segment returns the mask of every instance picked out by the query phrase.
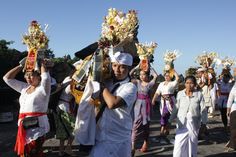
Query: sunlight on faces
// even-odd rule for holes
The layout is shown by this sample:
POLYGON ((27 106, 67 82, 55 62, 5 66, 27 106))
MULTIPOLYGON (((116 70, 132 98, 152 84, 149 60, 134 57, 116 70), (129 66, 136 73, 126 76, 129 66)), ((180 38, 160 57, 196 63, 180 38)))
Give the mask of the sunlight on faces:
POLYGON ((115 63, 112 63, 112 67, 113 73, 114 75, 117 80, 121 80, 125 79, 128 75, 129 71, 129 66, 117 63, 113 62, 115 63))
POLYGON ((140 75, 139 76, 141 81, 148 81, 148 73, 142 70, 141 72, 140 70, 140 75))
POLYGON ((165 81, 169 81, 167 82, 171 81, 171 78, 170 73, 166 72, 164 75, 165 79, 165 81))
POLYGON ((194 80, 190 79, 187 79, 185 83, 185 86, 186 90, 191 91, 193 91, 195 89, 196 83, 195 85, 194 80))
POLYGON ((198 71, 197 73, 197 77, 200 78, 201 78, 204 73, 203 71, 198 71))
POLYGON ((41 80, 41 77, 39 73, 37 72, 26 72, 24 76, 25 80, 26 78, 27 83, 33 86, 38 86, 41 80))

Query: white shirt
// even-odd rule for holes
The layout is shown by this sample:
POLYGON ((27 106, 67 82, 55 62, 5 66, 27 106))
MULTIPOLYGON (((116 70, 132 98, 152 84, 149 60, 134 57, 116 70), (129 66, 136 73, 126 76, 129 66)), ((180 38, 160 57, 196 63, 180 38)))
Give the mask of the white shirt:
POLYGON ((129 82, 129 78, 128 78, 123 81, 119 82, 118 82, 114 84, 111 82, 108 83, 109 92, 110 91, 119 83, 121 85, 114 91, 113 95, 121 97, 126 103, 126 105, 114 109, 110 109, 106 107, 104 111, 102 116, 98 122, 96 132, 96 140, 100 142, 123 142, 128 140, 131 141, 131 137, 132 123, 133 122, 131 114, 132 108, 137 96, 137 88, 133 83, 129 82))
POLYGON ((166 84, 165 85, 165 81, 160 83, 156 91, 157 94, 160 95, 170 94, 174 94, 174 92, 178 82, 176 81, 178 80, 174 80, 174 81, 169 82, 166 84))
POLYGON ((201 92, 199 91, 194 91, 192 96, 191 97, 187 96, 184 88, 184 90, 178 92, 177 97, 177 102, 174 106, 169 122, 172 122, 176 117, 177 119, 177 127, 180 128, 184 126, 186 121, 187 113, 191 113, 193 121, 195 128, 199 128, 201 122, 204 124, 206 124, 207 120, 207 114, 206 110, 203 96, 201 92))
MULTIPOLYGON (((41 75, 41 79, 40 86, 36 87, 35 91, 29 94, 26 92, 27 90, 30 86, 26 83, 15 79, 11 79, 3 78, 6 83, 7 84, 12 88, 18 92, 21 93, 19 100, 20 106, 20 113, 37 112, 47 113, 49 99, 50 95, 51 85, 51 81, 49 73, 48 72, 46 73, 42 73, 41 75)), ((48 120, 47 115, 43 115, 43 116, 38 117, 39 121, 39 126, 38 128, 28 129, 26 133, 26 142, 28 143, 46 134, 49 130, 50 129, 48 120)), ((18 126, 20 121, 21 120, 18 120, 18 126)))
POLYGON ((230 93, 227 104, 227 108, 231 108, 231 112, 235 111, 236 109, 236 86, 234 86, 230 92, 230 93))
MULTIPOLYGON (((68 113, 70 113, 70 106, 69 102, 71 101, 73 97, 71 93, 71 88, 69 87, 71 87, 69 83, 63 90, 60 97, 58 104, 60 109, 68 113)), ((71 78, 70 77, 66 77, 62 83, 63 84, 65 84, 71 81, 71 78)))
POLYGON ((206 106, 209 107, 213 106, 213 103, 210 91, 211 91, 210 87, 208 85, 204 85, 201 90, 202 94, 203 94, 204 100, 206 106))
POLYGON ((26 92, 29 87, 30 87, 27 83, 13 79, 8 79, 4 78, 4 81, 12 88, 18 92, 21 93, 19 100, 20 106, 20 113, 31 112, 42 112, 46 113, 48 108, 48 103, 50 95, 51 86, 50 81, 50 77, 49 73, 45 73, 41 74, 41 81, 39 86, 37 87, 36 87, 35 91, 29 94, 26 92))
POLYGON ((218 102, 216 102, 217 98, 217 92, 219 89, 218 85, 219 84, 215 83, 214 82, 213 87, 210 91, 210 93, 212 100, 213 105, 214 105, 218 102))
MULTIPOLYGON (((165 84, 166 82, 165 81, 160 83, 155 93, 159 95, 161 95, 174 94, 176 87, 178 83, 178 81, 176 80, 172 81, 171 81, 166 84, 165 84)), ((167 108, 170 113, 172 112, 172 105, 175 105, 170 103, 172 102, 169 101, 166 101, 167 108)), ((161 96, 161 101, 160 110, 161 116, 163 113, 164 104, 164 100, 161 96)), ((171 98, 174 104, 176 102, 175 98, 173 95, 171 98)))

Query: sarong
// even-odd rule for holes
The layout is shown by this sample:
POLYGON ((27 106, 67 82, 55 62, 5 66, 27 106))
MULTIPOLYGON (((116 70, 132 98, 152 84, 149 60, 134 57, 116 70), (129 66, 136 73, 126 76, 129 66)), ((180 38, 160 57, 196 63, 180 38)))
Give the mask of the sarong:
POLYGON ((197 157, 197 153, 198 137, 199 128, 197 128, 195 127, 190 113, 187 113, 187 115, 186 122, 184 126, 178 129, 177 128, 175 139, 174 149, 173 153, 173 157, 197 157))
POLYGON ((143 126, 143 121, 141 116, 139 116, 138 120, 134 122, 133 128, 132 131, 132 142, 136 142, 138 140, 147 140, 149 136, 149 126, 150 122, 149 121, 144 125, 143 126))

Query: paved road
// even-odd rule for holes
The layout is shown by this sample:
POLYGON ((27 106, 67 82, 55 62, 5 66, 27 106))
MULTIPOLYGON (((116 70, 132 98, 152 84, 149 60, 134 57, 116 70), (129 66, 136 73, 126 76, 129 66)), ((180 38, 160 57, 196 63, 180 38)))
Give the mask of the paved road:
MULTIPOLYGON (((210 134, 199 141, 198 154, 199 157, 236 157, 236 152, 227 153, 223 151, 225 150, 224 146, 228 139, 228 137, 223 131, 223 126, 220 120, 219 114, 215 114, 217 115, 209 121, 209 130, 210 134)), ((150 146, 148 153, 141 153, 138 151, 136 151, 136 157, 172 157, 173 146, 172 144, 162 145, 163 144, 153 142, 151 138, 158 137, 160 128, 157 109, 156 108, 153 119, 151 123, 150 146)), ((15 141, 15 137, 17 129, 16 125, 16 121, 9 123, 4 123, 0 124, 0 157, 17 157, 13 151, 15 141)), ((57 157, 58 151, 58 141, 53 138, 49 138, 44 145, 46 156, 51 157, 57 157)), ((89 156, 84 153, 80 153, 78 150, 78 145, 73 146, 75 152, 78 154, 78 157, 84 157, 89 156)), ((174 135, 174 126, 168 139, 173 139, 174 135)))

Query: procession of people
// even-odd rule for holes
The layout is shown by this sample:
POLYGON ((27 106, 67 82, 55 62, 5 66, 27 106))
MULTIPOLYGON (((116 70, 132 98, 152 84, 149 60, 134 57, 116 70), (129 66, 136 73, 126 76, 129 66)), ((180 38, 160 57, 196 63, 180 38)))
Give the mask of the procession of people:
MULTIPOLYGON (((157 44, 153 42, 149 44, 137 43, 138 18, 135 11, 131 10, 128 14, 130 16, 119 15, 115 9, 110 9, 103 25, 103 34, 97 45, 96 49, 86 53, 84 58, 77 64, 71 65, 71 70, 61 83, 57 83, 56 93, 59 94, 53 110, 53 121, 55 128, 55 138, 59 140, 58 156, 77 156, 72 147, 74 141, 80 145, 89 147, 88 151, 90 157, 134 157, 137 150, 143 153, 149 152, 150 136, 150 124, 154 115, 153 107, 159 104, 160 126, 160 135, 154 138, 156 146, 171 143, 167 137, 170 133, 171 125, 176 124, 173 157, 197 157, 198 138, 204 134, 210 134, 207 130, 209 119, 215 116, 216 110, 220 111, 225 133, 229 134, 229 141, 226 145, 227 150, 236 151, 236 68, 232 68, 233 61, 229 59, 222 60, 223 69, 221 74, 217 76, 214 68, 217 54, 212 52, 202 54, 198 56, 197 61, 199 65, 194 72, 187 69, 185 79, 181 81, 177 70, 174 66, 174 62, 179 56, 178 51, 167 51, 164 56, 165 66, 164 70, 154 66, 152 62, 157 44), (129 22, 119 24, 107 22, 125 18, 129 22), (160 74, 164 77, 164 81, 157 81, 160 74), (137 143, 141 140, 142 145, 139 149, 137 143), (131 29, 124 30, 127 24, 131 29), (230 70, 233 69, 233 76, 230 70), (116 34, 114 30, 120 33, 116 34)), ((30 25, 30 31, 28 36, 24 36, 24 41, 29 51, 28 56, 15 67, 5 74, 3 78, 7 85, 20 93, 19 103, 20 105, 17 137, 14 151, 21 157, 44 157, 43 144, 52 125, 48 120, 48 106, 52 93, 52 79, 49 72, 53 66, 53 62, 42 55, 43 51, 47 48, 48 40, 36 21, 32 21, 30 25), (39 45, 33 45, 31 40, 38 39, 34 37, 32 32, 40 32, 42 40, 39 45), (23 71, 26 82, 16 80, 16 75, 23 71)))

